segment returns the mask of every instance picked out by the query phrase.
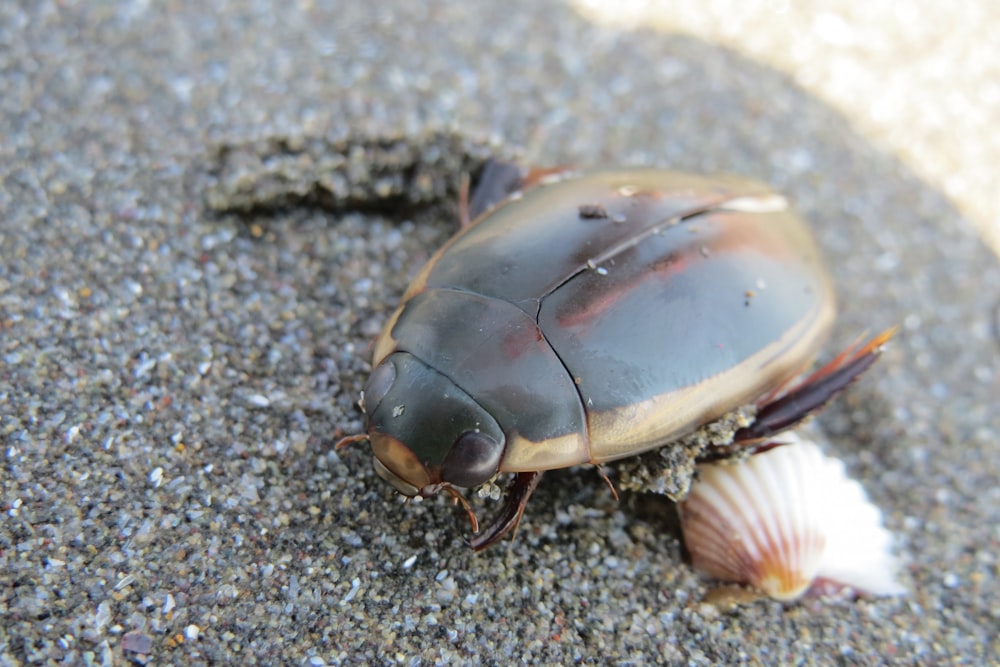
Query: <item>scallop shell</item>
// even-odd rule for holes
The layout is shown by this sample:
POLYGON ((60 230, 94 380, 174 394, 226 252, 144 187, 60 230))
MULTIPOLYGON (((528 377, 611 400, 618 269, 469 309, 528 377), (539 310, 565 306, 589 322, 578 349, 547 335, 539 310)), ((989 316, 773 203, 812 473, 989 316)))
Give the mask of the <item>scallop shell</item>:
POLYGON ((905 592, 897 581, 898 564, 891 551, 892 537, 884 528, 880 511, 868 501, 859 483, 847 477, 841 461, 824 455, 817 445, 792 434, 783 434, 774 448, 740 462, 703 464, 698 467, 698 480, 679 507, 685 542, 695 567, 716 578, 727 581, 751 584, 777 600, 792 600, 803 594, 817 580, 875 595, 891 595, 905 592))

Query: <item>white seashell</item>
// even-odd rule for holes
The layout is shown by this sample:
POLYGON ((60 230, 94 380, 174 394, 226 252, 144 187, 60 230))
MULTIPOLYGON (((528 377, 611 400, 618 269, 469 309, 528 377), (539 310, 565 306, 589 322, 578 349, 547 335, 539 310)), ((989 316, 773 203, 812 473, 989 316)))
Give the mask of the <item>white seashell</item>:
POLYGON ((906 592, 897 581, 898 563, 891 553, 892 539, 882 524, 881 512, 868 501, 859 483, 847 477, 841 461, 824 455, 816 444, 785 433, 777 441, 785 444, 734 463, 723 462, 698 465, 698 478, 679 510, 685 542, 695 567, 716 578, 727 581, 751 584, 777 600, 793 600, 818 580, 876 595, 892 595, 906 592))

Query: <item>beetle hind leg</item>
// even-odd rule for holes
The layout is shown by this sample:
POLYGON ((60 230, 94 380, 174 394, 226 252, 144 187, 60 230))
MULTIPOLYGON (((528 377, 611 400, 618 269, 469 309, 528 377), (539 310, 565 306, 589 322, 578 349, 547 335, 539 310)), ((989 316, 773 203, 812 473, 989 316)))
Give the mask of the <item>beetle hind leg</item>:
POLYGON ((713 447, 700 456, 699 460, 711 460, 730 457, 734 451, 753 449, 753 445, 764 442, 769 438, 797 425, 822 408, 837 394, 843 390, 864 373, 881 355, 884 344, 895 334, 895 327, 876 336, 863 345, 852 345, 824 366, 814 372, 792 389, 760 406, 753 423, 735 432, 732 444, 721 447, 713 447))

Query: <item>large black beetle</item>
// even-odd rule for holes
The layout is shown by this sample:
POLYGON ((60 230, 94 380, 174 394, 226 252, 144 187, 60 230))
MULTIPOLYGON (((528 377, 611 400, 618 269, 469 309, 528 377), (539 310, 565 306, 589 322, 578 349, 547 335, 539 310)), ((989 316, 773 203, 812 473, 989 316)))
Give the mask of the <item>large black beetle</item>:
POLYGON ((502 473, 517 473, 500 518, 472 541, 477 550, 495 542, 516 525, 542 471, 587 463, 600 464, 664 447, 742 405, 756 405, 758 420, 736 434, 734 449, 746 447, 802 420, 873 363, 887 334, 841 356, 790 391, 782 392, 815 358, 834 321, 835 301, 831 284, 807 226, 789 208, 785 199, 758 182, 736 177, 705 177, 654 169, 560 172, 538 179, 508 163, 489 163, 471 204, 474 219, 440 249, 411 284, 374 347, 373 372, 362 394, 368 432, 344 441, 370 440, 378 474, 406 496, 429 496, 445 490, 468 507, 457 487, 475 487, 502 473))

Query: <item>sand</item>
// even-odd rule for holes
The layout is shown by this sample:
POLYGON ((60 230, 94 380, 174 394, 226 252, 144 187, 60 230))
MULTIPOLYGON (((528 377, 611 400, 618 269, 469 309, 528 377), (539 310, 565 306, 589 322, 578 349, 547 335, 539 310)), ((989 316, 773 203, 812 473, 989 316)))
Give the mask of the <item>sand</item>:
POLYGON ((0 538, 0 664, 617 664, 989 664, 1000 657, 998 437, 1000 265, 987 243, 997 204, 982 185, 1000 177, 989 128, 997 127, 996 9, 980 8, 956 43, 948 23, 881 22, 836 1, 821 11, 760 3, 754 23, 698 22, 726 10, 679 2, 675 31, 668 22, 602 23, 568 3, 515 1, 484 9, 462 2, 166 2, 4 4, 0 9, 0 538), (897 540, 909 596, 889 599, 811 598, 789 605, 763 600, 732 607, 706 601, 714 586, 685 564, 671 504, 650 494, 626 493, 617 504, 594 471, 584 468, 546 474, 515 541, 477 556, 466 545, 466 520, 444 497, 406 505, 374 475, 366 446, 334 451, 336 438, 363 428, 355 402, 368 374, 368 346, 419 267, 455 228, 458 177, 494 154, 537 164, 644 165, 751 175, 785 192, 813 225, 837 284, 841 313, 828 356, 862 332, 901 327, 878 366, 813 425, 882 509, 897 540), (865 99, 899 88, 900 94, 859 120, 865 99), (844 61, 858 70, 825 87, 823 76, 844 61))

